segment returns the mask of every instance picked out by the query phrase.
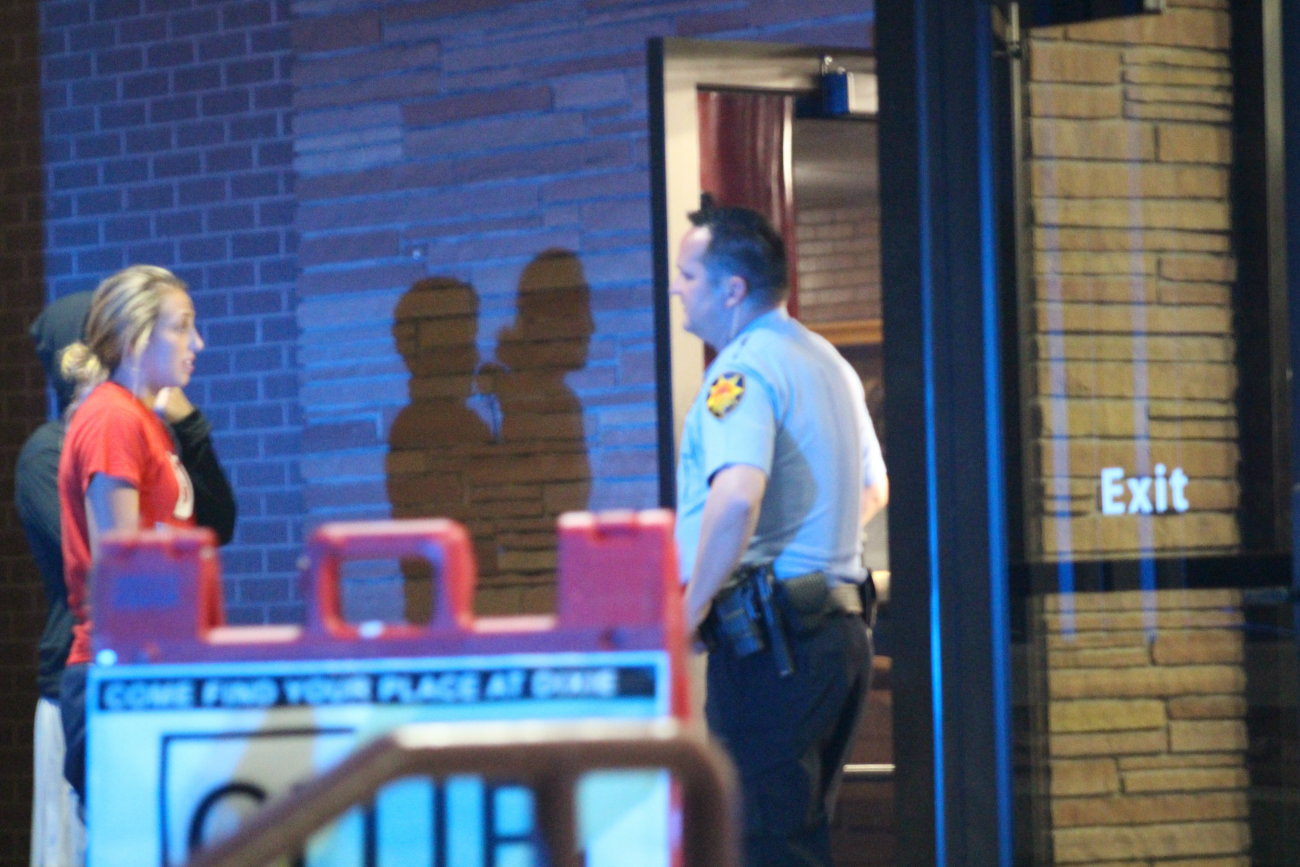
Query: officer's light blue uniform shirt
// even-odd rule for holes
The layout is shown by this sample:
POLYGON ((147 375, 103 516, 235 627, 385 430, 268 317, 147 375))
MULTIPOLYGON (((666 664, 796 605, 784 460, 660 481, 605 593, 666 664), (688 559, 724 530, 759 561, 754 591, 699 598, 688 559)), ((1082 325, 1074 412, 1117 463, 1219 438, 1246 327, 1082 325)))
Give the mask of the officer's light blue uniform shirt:
POLYGON ((756 531, 742 559, 743 564, 773 563, 778 578, 786 578, 820 569, 841 579, 862 580, 860 514, 862 488, 884 478, 885 468, 857 374, 832 345, 777 308, 755 319, 723 348, 706 371, 704 385, 685 417, 677 475, 678 498, 676 532, 682 581, 690 580, 695 559, 703 509, 711 476, 728 465, 747 463, 763 471, 768 479, 756 531))

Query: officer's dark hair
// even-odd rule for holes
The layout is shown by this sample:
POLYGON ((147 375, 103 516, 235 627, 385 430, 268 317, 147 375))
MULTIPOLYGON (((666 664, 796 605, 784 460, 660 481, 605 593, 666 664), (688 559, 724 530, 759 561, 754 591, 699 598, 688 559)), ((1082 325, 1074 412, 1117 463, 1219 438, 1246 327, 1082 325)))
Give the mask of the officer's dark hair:
POLYGON ((701 259, 712 277, 733 274, 745 280, 750 294, 763 306, 774 306, 785 300, 788 295, 786 251, 783 239, 762 215, 748 208, 715 205, 708 194, 701 197, 701 209, 687 215, 694 226, 709 228, 711 241, 701 259))

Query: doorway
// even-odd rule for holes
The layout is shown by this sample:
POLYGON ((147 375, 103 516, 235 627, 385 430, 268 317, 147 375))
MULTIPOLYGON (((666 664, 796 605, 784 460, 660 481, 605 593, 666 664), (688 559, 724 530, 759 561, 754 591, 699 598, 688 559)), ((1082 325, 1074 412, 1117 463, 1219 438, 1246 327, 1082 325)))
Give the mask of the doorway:
MULTIPOLYGON (((661 503, 675 505, 674 470, 682 420, 704 377, 705 346, 681 326, 680 312, 666 296, 675 244, 688 227, 687 214, 700 206, 701 194, 708 191, 722 204, 741 204, 765 213, 784 236, 791 260, 792 314, 833 343, 861 375, 872 419, 883 444, 885 427, 876 126, 875 58, 860 51, 763 43, 665 39, 651 43, 650 68, 656 240, 656 330, 659 407, 661 503)), ((886 600, 877 623, 877 655, 868 715, 846 772, 833 839, 837 863, 847 865, 892 865, 894 829, 891 658, 887 596, 889 570, 886 514, 882 513, 867 527, 865 560, 886 600)))

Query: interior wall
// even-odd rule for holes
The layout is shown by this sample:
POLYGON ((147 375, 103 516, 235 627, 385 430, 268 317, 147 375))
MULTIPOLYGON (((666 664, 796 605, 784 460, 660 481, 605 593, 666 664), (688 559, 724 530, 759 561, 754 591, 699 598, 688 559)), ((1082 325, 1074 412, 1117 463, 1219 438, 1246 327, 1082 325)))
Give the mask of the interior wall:
POLYGON ((797 207, 796 222, 799 241, 800 319, 809 323, 832 323, 870 317, 878 320, 880 315, 879 222, 878 208, 862 204, 836 207, 797 207))

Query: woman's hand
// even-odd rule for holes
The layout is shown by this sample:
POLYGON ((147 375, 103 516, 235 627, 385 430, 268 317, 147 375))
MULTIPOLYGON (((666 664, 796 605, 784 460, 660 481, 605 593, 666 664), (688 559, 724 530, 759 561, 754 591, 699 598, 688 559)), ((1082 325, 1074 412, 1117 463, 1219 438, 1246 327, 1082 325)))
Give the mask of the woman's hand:
POLYGON ((189 401, 182 388, 173 386, 160 389, 155 399, 153 408, 155 412, 170 424, 175 424, 190 415, 195 409, 194 405, 189 401))

